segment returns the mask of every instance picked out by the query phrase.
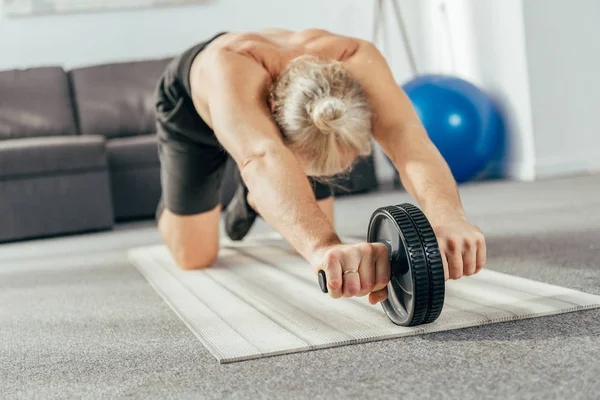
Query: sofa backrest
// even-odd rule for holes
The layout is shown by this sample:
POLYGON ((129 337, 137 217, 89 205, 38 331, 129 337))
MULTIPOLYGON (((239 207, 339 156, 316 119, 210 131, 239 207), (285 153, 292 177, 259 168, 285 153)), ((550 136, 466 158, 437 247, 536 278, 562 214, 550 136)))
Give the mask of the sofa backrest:
POLYGON ((71 70, 69 74, 72 84, 80 131, 84 135, 102 135, 109 138, 133 136, 154 133, 155 129, 154 94, 159 79, 170 59, 155 60, 118 63, 100 65, 71 70))
POLYGON ((73 135, 77 134, 69 83, 66 73, 61 67, 45 67, 17 70, 0 71, 0 140, 33 137, 73 135))

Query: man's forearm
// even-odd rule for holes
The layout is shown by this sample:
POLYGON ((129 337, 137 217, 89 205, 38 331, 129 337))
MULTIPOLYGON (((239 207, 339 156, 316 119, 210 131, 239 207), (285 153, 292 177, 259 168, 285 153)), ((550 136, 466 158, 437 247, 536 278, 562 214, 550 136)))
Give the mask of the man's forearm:
POLYGON ((247 161, 241 168, 243 178, 251 194, 253 202, 261 216, 277 231, 309 262, 317 250, 340 242, 331 223, 316 201, 309 181, 291 152, 283 148, 279 148, 247 161))
POLYGON ((401 139, 395 144, 392 159, 400 175, 401 180, 405 188, 418 202, 432 223, 441 223, 445 217, 465 217, 456 182, 447 164, 435 146, 430 140, 422 127, 411 126, 406 128, 413 131, 402 132, 401 139))

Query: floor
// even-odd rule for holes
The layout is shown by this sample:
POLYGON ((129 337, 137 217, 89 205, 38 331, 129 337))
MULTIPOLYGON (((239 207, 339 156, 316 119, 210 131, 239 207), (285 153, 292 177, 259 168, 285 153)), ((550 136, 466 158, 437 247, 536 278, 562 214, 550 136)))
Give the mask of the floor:
MULTIPOLYGON (((313 399, 394 398, 433 398, 480 399, 493 398, 596 399, 600 388, 600 309, 562 315, 276 357, 220 366, 125 258, 128 247, 161 242, 152 222, 122 224, 109 232, 0 245, 0 398, 97 398, 118 397, 149 398, 309 398, 313 399)), ((461 186, 461 196, 470 219, 486 233, 488 244, 488 268, 600 295, 600 174, 527 183, 491 182, 461 186)), ((365 235, 370 213, 379 206, 412 200, 405 193, 397 191, 342 198, 336 202, 337 231, 346 235, 365 235)), ((262 220, 252 234, 269 231, 262 220)))

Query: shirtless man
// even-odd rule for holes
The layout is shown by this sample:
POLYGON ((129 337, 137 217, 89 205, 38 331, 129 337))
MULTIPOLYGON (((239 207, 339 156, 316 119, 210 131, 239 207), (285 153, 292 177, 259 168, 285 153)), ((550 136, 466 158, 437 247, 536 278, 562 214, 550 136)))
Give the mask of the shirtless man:
POLYGON ((348 169, 357 158, 370 153, 372 138, 379 143, 396 168, 407 191, 415 198, 433 226, 441 249, 446 279, 455 279, 477 273, 486 263, 485 238, 478 228, 468 222, 459 197, 456 183, 446 163, 429 138, 409 99, 396 83, 384 58, 372 43, 319 30, 298 32, 270 29, 252 33, 222 33, 189 49, 171 62, 161 78, 156 93, 157 121, 163 195, 157 213, 159 231, 178 265, 185 269, 207 268, 215 262, 219 250, 220 188, 226 160, 231 158, 238 167, 238 190, 224 213, 227 235, 238 241, 248 232, 258 213, 312 265, 315 274, 322 269, 326 272, 329 294, 335 298, 369 295, 370 302, 374 304, 386 299, 390 270, 386 245, 378 243, 342 244, 333 226, 333 196, 324 178, 348 169))

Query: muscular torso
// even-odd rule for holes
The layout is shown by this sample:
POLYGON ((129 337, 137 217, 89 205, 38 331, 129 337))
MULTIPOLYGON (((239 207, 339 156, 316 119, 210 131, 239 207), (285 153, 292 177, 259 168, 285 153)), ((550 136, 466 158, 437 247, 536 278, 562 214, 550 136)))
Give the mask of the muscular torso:
MULTIPOLYGON (((326 31, 313 29, 299 32, 295 32, 278 29, 259 30, 254 33, 228 33, 217 38, 203 51, 196 58, 191 72, 202 75, 202 71, 212 60, 211 55, 216 51, 225 49, 244 56, 260 65, 271 76, 271 82, 275 81, 291 60, 302 55, 312 55, 324 60, 346 61, 355 54, 359 46, 359 40, 333 34, 326 31)), ((211 118, 208 108, 208 99, 210 94, 203 90, 206 86, 201 84, 196 86, 197 90, 194 94, 194 100, 197 111, 206 123, 211 126, 211 118)), ((268 92, 266 87, 264 93, 268 92)))

